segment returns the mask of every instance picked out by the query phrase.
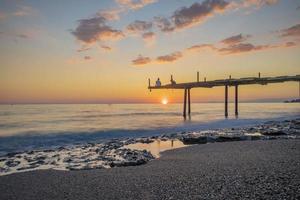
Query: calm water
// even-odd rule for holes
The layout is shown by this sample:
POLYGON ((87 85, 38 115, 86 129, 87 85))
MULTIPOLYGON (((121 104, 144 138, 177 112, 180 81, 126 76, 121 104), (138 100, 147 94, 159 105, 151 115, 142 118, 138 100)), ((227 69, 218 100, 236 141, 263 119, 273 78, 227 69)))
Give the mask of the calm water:
MULTIPOLYGON (((239 103, 240 116, 237 120, 233 115, 230 115, 228 119, 224 119, 224 104, 220 103, 194 104, 192 106, 192 118, 189 120, 183 120, 182 116, 182 104, 171 104, 167 105, 151 104, 116 104, 108 105, 104 104, 56 105, 0 105, 0 154, 7 152, 39 148, 46 148, 54 146, 69 145, 87 142, 96 142, 111 138, 130 137, 135 137, 183 131, 187 131, 247 125, 255 124, 270 120, 277 120, 300 117, 300 104, 270 103, 239 103)), ((235 114, 233 104, 229 105, 229 114, 235 114)))

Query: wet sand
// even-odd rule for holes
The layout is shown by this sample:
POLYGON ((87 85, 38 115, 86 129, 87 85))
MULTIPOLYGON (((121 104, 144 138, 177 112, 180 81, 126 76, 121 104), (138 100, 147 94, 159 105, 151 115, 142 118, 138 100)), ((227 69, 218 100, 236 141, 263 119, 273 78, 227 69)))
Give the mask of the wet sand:
POLYGON ((141 166, 123 167, 108 169, 102 169, 71 171, 43 170, 12 174, 0 177, 0 199, 98 199, 258 199, 300 199, 300 140, 268 140, 215 143, 191 146, 164 152, 161 157, 141 166))

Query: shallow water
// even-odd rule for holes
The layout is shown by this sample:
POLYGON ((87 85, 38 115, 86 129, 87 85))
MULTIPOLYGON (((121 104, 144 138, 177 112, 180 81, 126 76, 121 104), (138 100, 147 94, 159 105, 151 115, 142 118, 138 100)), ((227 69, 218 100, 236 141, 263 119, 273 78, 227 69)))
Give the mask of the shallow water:
POLYGON ((162 140, 157 139, 150 143, 135 143, 124 146, 124 148, 127 148, 135 150, 146 150, 148 151, 156 158, 160 157, 161 152, 168 150, 170 150, 184 147, 189 145, 184 145, 182 141, 178 140, 166 140, 164 141, 162 140))
POLYGON ((192 103, 192 115, 191 119, 183 120, 182 115, 182 104, 170 104, 166 105, 154 104, 68 104, 52 105, 48 104, 44 105, 0 105, 0 154, 13 151, 21 151, 31 149, 40 149, 65 145, 71 145, 88 142, 96 142, 114 138, 139 137, 144 136, 165 134, 181 131, 188 131, 240 126, 257 124, 270 120, 279 120, 300 117, 300 104, 272 103, 240 103, 239 106, 240 115, 238 119, 235 118, 233 104, 229 104, 229 119, 224 118, 224 103, 208 103, 202 104, 192 103))

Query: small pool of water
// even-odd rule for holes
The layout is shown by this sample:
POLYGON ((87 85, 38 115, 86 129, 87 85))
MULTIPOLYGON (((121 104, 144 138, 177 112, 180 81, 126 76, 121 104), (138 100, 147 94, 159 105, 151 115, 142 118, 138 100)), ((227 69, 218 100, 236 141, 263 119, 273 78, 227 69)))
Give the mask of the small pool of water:
POLYGON ((181 148, 189 145, 182 144, 184 143, 179 140, 161 140, 157 139, 159 140, 154 140, 154 142, 150 143, 137 143, 126 145, 123 147, 126 148, 137 150, 145 150, 150 151, 153 156, 157 158, 160 157, 160 153, 167 150, 181 148))

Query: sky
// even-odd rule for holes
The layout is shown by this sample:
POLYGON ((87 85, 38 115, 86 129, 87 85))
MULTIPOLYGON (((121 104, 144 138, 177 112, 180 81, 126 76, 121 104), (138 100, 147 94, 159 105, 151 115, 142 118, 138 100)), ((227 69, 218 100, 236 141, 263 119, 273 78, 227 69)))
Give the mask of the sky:
MULTIPOLYGON (((177 83, 196 81, 198 70, 202 79, 212 80, 226 78, 230 75, 234 78, 257 76, 259 71, 262 76, 300 75, 300 0, 84 0, 53 0, 49 1, 31 0, 0 0, 0 103, 159 103, 166 97, 171 103, 183 101, 183 90, 164 90, 148 92, 148 77, 153 85, 158 76, 163 84, 169 83, 171 73, 177 83)), ((241 101, 276 101, 298 97, 299 83, 290 82, 280 84, 241 86, 239 92, 241 101)), ((191 89, 191 98, 193 102, 222 102, 224 98, 224 87, 209 89, 191 89)), ((229 88, 230 100, 233 100, 234 88, 229 88)))

